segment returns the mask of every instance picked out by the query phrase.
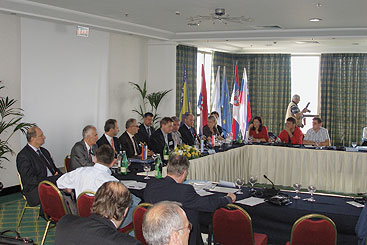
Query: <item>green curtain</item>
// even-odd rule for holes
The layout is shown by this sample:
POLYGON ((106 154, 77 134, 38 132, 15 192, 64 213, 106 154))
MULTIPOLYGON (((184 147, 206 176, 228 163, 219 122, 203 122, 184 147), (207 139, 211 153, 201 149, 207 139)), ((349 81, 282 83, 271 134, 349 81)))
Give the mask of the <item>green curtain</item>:
POLYGON ((284 128, 284 121, 286 110, 291 98, 291 56, 288 54, 234 54, 218 52, 213 52, 212 72, 213 77, 216 74, 218 66, 221 66, 221 75, 222 77, 223 67, 226 66, 226 75, 230 93, 232 92, 234 81, 234 73, 236 62, 238 65, 239 81, 241 84, 243 69, 246 68, 249 87, 249 93, 252 116, 261 116, 263 120, 264 125, 267 126, 269 132, 273 132, 275 134, 279 134, 284 128))
POLYGON ((320 74, 321 96, 321 106, 320 115, 324 122, 323 126, 329 130, 332 145, 345 145, 350 146, 351 142, 355 141, 359 144, 361 140, 363 127, 367 126, 366 123, 367 97, 367 54, 322 54, 321 59, 320 74))
POLYGON ((197 105, 196 97, 197 95, 197 48, 195 47, 186 46, 182 45, 178 45, 176 48, 176 115, 178 116, 181 110, 180 105, 181 96, 183 84, 184 65, 186 69, 187 80, 189 91, 189 95, 190 99, 191 109, 196 121, 197 105))

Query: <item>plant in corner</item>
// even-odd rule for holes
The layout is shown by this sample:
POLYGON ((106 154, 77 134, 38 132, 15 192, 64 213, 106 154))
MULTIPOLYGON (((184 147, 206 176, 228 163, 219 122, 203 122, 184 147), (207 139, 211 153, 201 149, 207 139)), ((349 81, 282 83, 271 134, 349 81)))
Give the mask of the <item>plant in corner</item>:
MULTIPOLYGON (((9 161, 7 154, 14 154, 14 150, 11 147, 9 143, 10 138, 12 138, 16 132, 21 131, 22 133, 26 133, 26 130, 30 127, 34 125, 34 124, 22 122, 21 121, 25 114, 22 113, 23 109, 14 107, 17 100, 9 98, 8 96, 4 97, 0 95, 0 113, 1 117, 0 126, 0 168, 3 168, 2 163, 5 161, 9 161)), ((4 89, 6 86, 0 85, 0 90, 4 89)), ((0 80, 0 84, 3 82, 0 80)))
POLYGON ((173 89, 169 90, 166 90, 154 92, 147 94, 146 83, 144 80, 144 84, 142 88, 139 84, 138 84, 130 82, 131 85, 137 90, 138 90, 141 96, 143 103, 143 105, 139 105, 139 108, 131 111, 135 112, 143 119, 144 114, 147 112, 146 107, 147 102, 145 101, 148 101, 151 107, 151 111, 149 111, 153 113, 153 127, 157 123, 160 118, 158 113, 157 113, 159 104, 160 105, 161 100, 173 89))

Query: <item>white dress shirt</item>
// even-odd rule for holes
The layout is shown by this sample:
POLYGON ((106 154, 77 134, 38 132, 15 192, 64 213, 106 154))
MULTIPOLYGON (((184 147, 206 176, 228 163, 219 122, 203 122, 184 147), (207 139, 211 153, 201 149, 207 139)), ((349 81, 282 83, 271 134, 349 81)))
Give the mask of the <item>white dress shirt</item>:
POLYGON ((111 147, 112 147, 112 143, 113 139, 112 137, 106 134, 105 135, 105 136, 111 147))
POLYGON ((107 167, 101 164, 97 163, 91 167, 81 167, 74 170, 70 172, 63 174, 57 181, 57 185, 59 189, 64 189, 66 188, 71 189, 75 189, 77 198, 82 192, 89 191, 96 192, 100 186, 102 186, 105 182, 114 181, 119 181, 111 175, 111 170, 107 167))
MULTIPOLYGON (((48 167, 46 167, 47 175, 47 177, 53 176, 53 175, 48 167)), ((41 149, 39 149, 35 148, 35 147, 28 143, 29 146, 35 151, 37 155, 39 155, 37 151, 41 149)), ((41 155, 40 157, 42 157, 41 155)))

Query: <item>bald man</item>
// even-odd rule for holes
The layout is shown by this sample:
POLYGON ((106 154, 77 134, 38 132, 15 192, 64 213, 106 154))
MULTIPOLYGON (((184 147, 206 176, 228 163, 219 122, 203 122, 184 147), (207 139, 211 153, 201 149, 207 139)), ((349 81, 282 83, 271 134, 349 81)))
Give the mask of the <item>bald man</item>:
POLYGON ((159 244, 166 245, 187 245, 188 243, 190 232, 192 228, 192 224, 188 220, 185 211, 181 207, 181 203, 167 201, 163 201, 156 204, 148 210, 144 217, 143 224, 143 234, 146 241, 149 245, 159 244))
POLYGON ((96 143, 98 139, 98 136, 97 131, 95 127, 91 125, 87 125, 83 130, 82 134, 83 138, 82 140, 76 143, 73 147, 71 151, 71 170, 74 170, 80 167, 93 166, 94 166, 94 162, 93 160, 97 149, 97 145, 96 143))
POLYGON ((41 147, 45 142, 45 137, 42 131, 39 127, 35 126, 28 129, 26 135, 27 140, 27 144, 18 154, 16 159, 17 169, 19 174, 20 174, 23 186, 23 190, 22 193, 26 196, 28 204, 31 206, 36 206, 40 204, 40 201, 38 193, 38 187, 39 183, 45 180, 48 180, 56 184, 56 180, 61 176, 61 172, 55 165, 49 151, 42 147, 41 147))

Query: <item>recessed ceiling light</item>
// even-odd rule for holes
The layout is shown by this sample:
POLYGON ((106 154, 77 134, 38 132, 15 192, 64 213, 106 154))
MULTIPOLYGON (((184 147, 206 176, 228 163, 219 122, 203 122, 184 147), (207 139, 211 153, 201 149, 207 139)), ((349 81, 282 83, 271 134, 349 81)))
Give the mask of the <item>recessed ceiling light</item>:
POLYGON ((181 14, 180 11, 176 11, 175 14, 179 16, 181 14))
POLYGON ((317 44, 320 42, 313 40, 305 40, 303 41, 297 41, 294 43, 299 44, 317 44))
POLYGON ((319 8, 323 6, 321 3, 317 3, 316 6, 316 7, 320 7, 319 8))
POLYGON ((312 18, 308 20, 311 22, 319 22, 323 20, 320 18, 312 18))
POLYGON ((352 45, 359 45, 359 43, 352 43, 352 45))

